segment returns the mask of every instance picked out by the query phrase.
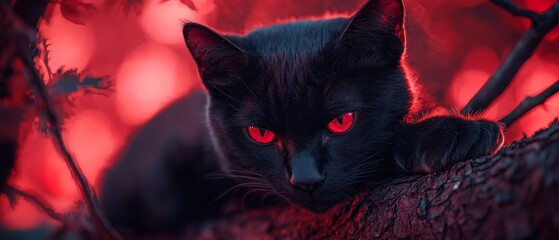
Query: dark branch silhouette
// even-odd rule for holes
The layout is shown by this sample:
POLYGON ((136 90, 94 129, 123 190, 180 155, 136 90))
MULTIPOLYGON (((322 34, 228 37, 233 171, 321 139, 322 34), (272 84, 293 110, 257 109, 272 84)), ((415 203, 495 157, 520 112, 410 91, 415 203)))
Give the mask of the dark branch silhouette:
POLYGON ((64 222, 64 218, 63 215, 55 211, 54 208, 40 197, 35 195, 18 189, 10 185, 6 185, 2 191, 7 194, 9 198, 11 205, 15 204, 16 198, 18 196, 32 203, 39 208, 44 212, 51 218, 60 222, 64 222))
POLYGON ((505 9, 515 16, 525 17, 529 18, 533 21, 537 20, 539 16, 539 14, 533 11, 529 10, 517 5, 514 3, 508 0, 491 0, 491 2, 505 9))
MULTIPOLYGON (((60 122, 53 108, 50 104, 47 91, 45 86, 37 71, 33 67, 29 67, 31 76, 28 82, 34 93, 42 104, 49 124, 49 133, 55 145, 71 172, 72 176, 77 183, 79 191, 87 203, 92 218, 98 228, 98 232, 103 239, 119 239, 118 234, 112 228, 99 206, 98 201, 93 189, 74 159, 72 155, 65 146, 61 131, 60 122)), ((27 66, 33 66, 33 59, 29 53, 23 56, 22 56, 27 66)))
POLYGON ((53 80, 53 72, 48 63, 49 63, 50 60, 48 47, 51 45, 48 43, 48 39, 41 37, 39 37, 41 46, 42 46, 44 52, 43 57, 43 62, 44 62, 48 77, 49 81, 49 82, 53 80))
POLYGON ((553 84, 549 87, 536 96, 533 97, 529 96, 524 99, 512 112, 500 120, 499 122, 503 123, 507 126, 509 126, 517 120, 535 107, 542 104, 549 98, 558 92, 559 92, 559 80, 553 84))
POLYGON ((528 17, 532 20, 532 25, 528 30, 521 38, 496 71, 460 112, 464 114, 468 114, 482 112, 500 95, 505 91, 522 65, 530 58, 539 44, 544 38, 549 31, 559 24, 559 2, 554 3, 544 14, 536 14, 515 5, 507 0, 492 0, 492 2, 502 7, 513 14, 528 17))
MULTIPOLYGON (((105 239, 118 239, 118 233, 112 229, 110 224, 100 209, 94 191, 74 159, 64 144, 60 122, 49 99, 47 90, 40 75, 35 67, 33 59, 35 55, 30 49, 30 46, 37 46, 36 38, 31 36, 36 36, 36 31, 24 23, 12 10, 10 5, 2 0, 0 7, 6 19, 12 21, 12 25, 19 31, 26 34, 19 35, 19 45, 14 46, 16 49, 14 55, 20 62, 24 78, 37 99, 36 104, 43 109, 47 119, 49 127, 49 132, 54 143, 59 152, 70 170, 73 177, 77 184, 81 194, 85 200, 89 209, 90 215, 96 226, 99 236, 105 239)), ((39 17, 43 14, 40 12, 39 17)))

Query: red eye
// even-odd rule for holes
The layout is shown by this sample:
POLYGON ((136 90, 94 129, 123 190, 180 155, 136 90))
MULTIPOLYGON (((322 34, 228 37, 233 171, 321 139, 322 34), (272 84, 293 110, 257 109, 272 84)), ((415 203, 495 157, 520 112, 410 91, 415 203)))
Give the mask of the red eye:
POLYGON ((262 144, 266 144, 271 142, 275 140, 276 135, 273 132, 263 128, 261 128, 254 126, 248 126, 247 129, 248 135, 255 141, 262 144))
POLYGON ((353 124, 354 120, 354 112, 349 112, 341 115, 336 118, 335 118, 328 123, 327 128, 328 129, 330 133, 336 134, 340 134, 345 132, 349 130, 353 124))

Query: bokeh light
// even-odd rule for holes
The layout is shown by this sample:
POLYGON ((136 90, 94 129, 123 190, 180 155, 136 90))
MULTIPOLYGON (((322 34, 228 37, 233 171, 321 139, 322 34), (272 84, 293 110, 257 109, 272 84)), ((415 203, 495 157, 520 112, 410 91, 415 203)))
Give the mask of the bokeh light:
MULTIPOLYGON (((534 67, 524 81, 518 83, 518 87, 515 89, 514 96, 515 101, 518 104, 528 96, 534 96, 540 93, 559 79, 559 65, 554 63, 544 62, 540 60, 538 65, 534 67)), ((521 118, 517 124, 521 126, 521 131, 530 134, 544 127, 554 119, 559 117, 559 112, 556 110, 559 109, 559 95, 555 95, 550 98, 541 106, 536 108, 521 118)))
POLYGON ((178 68, 178 60, 176 55, 169 49, 161 45, 148 43, 139 47, 127 56, 118 70, 117 77, 116 95, 118 100, 119 112, 122 119, 131 124, 139 124, 145 121, 151 117, 166 104, 175 98, 175 87, 178 80, 177 74, 178 68))
POLYGON ((6 197, 0 197, 0 222, 1 220, 4 227, 8 229, 19 230, 29 229, 43 223, 47 220, 40 211, 31 203, 27 201, 18 201, 18 202, 14 209, 11 209, 10 205, 6 197))
POLYGON ((94 34, 90 30, 88 25, 79 25, 66 20, 61 13, 59 7, 56 7, 50 20, 50 25, 43 21, 40 26, 41 32, 51 45, 49 48, 51 54, 49 56, 50 60, 49 65, 53 71, 63 66, 67 69, 72 68, 77 68, 81 70, 88 64, 91 56, 96 49, 95 38, 94 34))
MULTIPOLYGON (((67 130, 66 135, 67 146, 74 154, 80 165, 80 166, 88 180, 93 183, 97 182, 97 178, 100 171, 105 165, 107 159, 113 155, 118 145, 114 135, 111 131, 110 121, 104 113, 98 110, 86 110, 69 119, 66 125, 67 130)), ((71 182, 71 179, 66 179, 67 182, 71 182)))
POLYGON ((467 103, 483 85, 490 76, 489 72, 473 69, 467 69, 458 72, 452 81, 451 89, 448 93, 447 98, 452 103, 450 104, 458 109, 463 108, 467 103))
MULTIPOLYGON (((64 19, 57 6, 49 24, 41 23, 40 30, 50 43, 50 67, 54 70, 62 66, 87 70, 94 76, 109 75, 116 89, 108 96, 76 95, 80 101, 72 108, 73 114, 64 124, 64 135, 66 142, 91 184, 96 185, 103 168, 109 164, 136 129, 172 101, 201 85, 196 68, 183 42, 181 28, 183 21, 200 22, 220 31, 242 33, 254 27, 312 16, 339 16, 352 12, 365 0, 351 1, 319 0, 300 1, 296 0, 194 0, 197 11, 191 10, 179 0, 146 0, 140 15, 127 14, 116 8, 110 11, 102 8, 103 0, 87 0, 96 3, 101 12, 86 25, 78 25, 64 19)), ((439 103, 459 109, 464 106, 497 68, 529 24, 529 20, 512 16, 485 0, 461 0, 455 1, 433 0, 418 1, 404 0, 407 8, 408 61, 421 82, 439 103)), ((50 140, 32 128, 21 146, 16 173, 11 182, 20 188, 40 195, 58 211, 65 212, 79 199, 78 192, 67 167, 50 140)), ((559 78, 559 28, 548 35, 534 55, 520 71, 509 88, 485 113, 484 117, 495 120, 504 116, 526 96, 538 93, 559 78)), ((43 213, 25 201, 19 201, 14 211, 9 208, 5 197, 0 197, 0 219, 5 227, 16 229, 26 229, 45 222, 52 223, 43 213)), ((519 139, 524 133, 530 135, 558 116, 559 96, 554 96, 542 107, 538 107, 508 129, 509 140, 519 139)), ((520 0, 516 3, 538 11, 546 10, 555 0, 520 0)))
POLYGON ((199 22, 203 22, 203 16, 213 10, 213 0, 203 0, 193 1, 195 5, 201 11, 196 11, 191 9, 177 0, 172 0, 163 2, 160 0, 146 0, 144 6, 140 20, 141 22, 142 30, 146 32, 152 40, 162 43, 169 44, 183 44, 182 26, 185 21, 199 22))

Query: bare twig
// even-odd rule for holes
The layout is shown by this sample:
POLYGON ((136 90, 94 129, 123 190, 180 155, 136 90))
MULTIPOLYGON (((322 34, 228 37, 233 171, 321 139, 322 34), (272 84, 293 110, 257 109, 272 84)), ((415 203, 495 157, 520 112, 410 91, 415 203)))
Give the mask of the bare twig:
MULTIPOLYGON (((62 214, 58 213, 45 201, 41 198, 39 197, 24 191, 18 189, 12 186, 8 185, 7 184, 4 188, 4 192, 9 196, 13 196, 17 195, 30 202, 42 210, 51 218, 57 221, 64 223, 64 218, 62 214)), ((10 199, 10 202, 14 201, 14 199, 10 199)))
POLYGON ((559 24, 559 1, 554 4, 543 14, 534 14, 513 4, 508 0, 492 0, 492 2, 504 8, 513 14, 528 17, 532 19, 532 25, 528 30, 521 38, 496 71, 476 94, 461 111, 462 114, 482 112, 506 89, 520 68, 528 58, 530 58, 539 44, 550 30, 559 24))
POLYGON ((70 213, 60 213, 54 210, 54 208, 46 201, 39 196, 16 188, 10 185, 7 185, 2 189, 8 198, 11 207, 13 208, 16 203, 18 197, 20 197, 34 205, 49 216, 52 219, 58 222, 62 225, 56 230, 54 232, 50 239, 58 239, 68 232, 73 231, 80 234, 83 239, 96 239, 98 236, 95 226, 91 224, 89 216, 86 212, 81 211, 83 208, 83 202, 78 203, 70 213))
POLYGON ((533 11, 529 10, 517 5, 514 3, 508 0, 491 0, 491 2, 505 9, 515 16, 525 17, 529 18, 534 21, 539 17, 539 14, 533 11))
POLYGON ((546 100, 558 92, 559 92, 559 80, 553 84, 549 87, 537 95, 533 97, 529 96, 524 99, 518 106, 516 106, 512 112, 500 120, 498 121, 508 126, 512 124, 522 116, 537 106, 544 103, 546 100))
MULTIPOLYGON (((50 134, 54 143, 65 162, 69 168, 74 179, 78 183, 78 188, 86 201, 92 218, 98 228, 99 233, 106 239, 118 239, 117 235, 104 215, 99 207, 98 202, 91 186, 71 154, 65 146, 61 132, 60 123, 54 109, 50 104, 46 88, 41 78, 36 69, 30 67, 28 69, 30 76, 28 79, 28 83, 39 101, 44 106, 46 117, 48 121, 50 134)), ((33 66, 33 58, 28 51, 27 53, 21 56, 27 66, 33 66)))
POLYGON ((43 49, 43 60, 44 66, 46 70, 48 75, 49 81, 50 83, 53 79, 53 73, 50 67, 49 62, 50 60, 48 46, 49 48, 50 44, 48 44, 48 39, 43 37, 41 37, 39 38, 43 49))
MULTIPOLYGON (((104 239, 120 239, 118 233, 114 231, 99 207, 96 197, 93 190, 74 159, 64 144, 63 137, 61 133, 59 117, 55 114, 54 108, 50 105, 48 93, 42 79, 36 69, 33 61, 34 55, 30 50, 29 45, 35 46, 37 41, 33 38, 29 38, 28 34, 22 35, 22 39, 28 41, 20 41, 19 48, 15 56, 21 58, 25 77, 30 87, 37 99, 37 104, 44 109, 44 113, 48 121, 50 134, 54 143, 65 162, 69 168, 74 179, 77 184, 81 194, 85 200, 91 217, 95 225, 100 236, 104 239)), ((35 32, 35 30, 30 28, 21 21, 14 13, 8 3, 0 0, 0 6, 3 13, 12 21, 12 25, 20 31, 25 33, 30 32, 35 32)))

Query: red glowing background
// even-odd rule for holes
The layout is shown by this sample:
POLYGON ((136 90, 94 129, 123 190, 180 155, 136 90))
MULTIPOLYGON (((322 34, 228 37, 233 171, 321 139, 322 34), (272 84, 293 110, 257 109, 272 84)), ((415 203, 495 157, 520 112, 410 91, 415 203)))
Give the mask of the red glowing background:
MULTIPOLYGON (((201 86, 194 63, 183 42, 181 28, 185 20, 203 23, 221 31, 243 33, 255 27, 278 22, 310 17, 326 17, 353 12, 364 0, 275 0, 271 1, 249 0, 193 0, 198 12, 177 1, 146 0, 140 8, 141 13, 125 13, 120 7, 105 11, 101 6, 85 25, 77 25, 63 17, 59 8, 55 7, 50 23, 41 22, 40 31, 52 44, 50 50, 51 68, 56 69, 61 66, 83 70, 95 76, 109 75, 114 84, 114 92, 107 96, 90 94, 78 97, 72 115, 64 124, 66 143, 91 183, 97 185, 102 168, 106 168, 134 130, 167 104, 201 86)), ((408 59, 411 68, 428 93, 441 103, 458 109, 462 108, 495 70, 518 39, 530 24, 529 20, 514 17, 485 0, 429 0, 417 1, 407 0, 407 21, 408 59)), ((68 170, 49 139, 32 130, 23 143, 12 183, 20 188, 39 194, 56 209, 62 212, 70 209, 78 198, 78 192, 68 170)), ((519 72, 510 87, 486 112, 485 117, 496 120, 510 112, 526 96, 538 93, 559 79, 559 28, 547 35, 534 55, 519 72)), ((559 96, 554 96, 514 124, 507 132, 508 141, 522 137, 523 133, 530 135, 558 116, 559 96)), ((10 209, 5 198, 0 198, 0 218, 4 225, 13 229, 24 229, 51 222, 46 216, 26 201, 20 201, 14 210, 10 209)), ((535 11, 545 11, 555 0, 518 0, 517 3, 535 11)), ((84 0, 100 5, 102 1, 84 0)))

